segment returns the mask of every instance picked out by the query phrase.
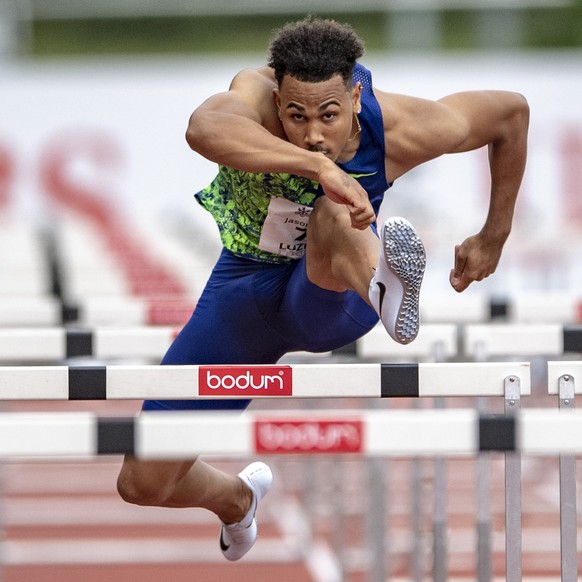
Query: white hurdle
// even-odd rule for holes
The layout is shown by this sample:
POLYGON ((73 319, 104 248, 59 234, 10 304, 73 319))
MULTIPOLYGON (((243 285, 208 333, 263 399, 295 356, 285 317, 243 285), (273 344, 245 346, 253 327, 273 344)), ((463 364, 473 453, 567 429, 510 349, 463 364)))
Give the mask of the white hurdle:
POLYGON ((413 358, 418 359, 436 358, 440 360, 456 356, 458 352, 458 326, 454 324, 429 324, 420 326, 417 338, 411 344, 403 345, 394 342, 387 333, 383 325, 379 324, 357 341, 356 351, 358 356, 363 359, 372 360, 391 358, 399 358, 409 361, 413 358))
POLYGON ((504 396, 508 379, 514 380, 522 395, 530 395, 530 364, 526 362, 488 362, 483 364, 469 363, 360 364, 315 364, 207 366, 190 365, 40 366, 0 366, 0 400, 37 400, 178 399, 213 398, 362 398, 419 397, 504 396))
POLYGON ((69 358, 82 357, 94 358, 100 360, 138 359, 159 361, 171 344, 179 329, 169 326, 140 326, 138 327, 107 327, 90 329, 73 327, 21 328, 0 328, 0 362, 61 362, 69 358))
POLYGON ((500 323, 487 325, 479 324, 466 325, 463 333, 465 354, 470 357, 479 358, 483 353, 490 357, 494 357, 510 355, 515 356, 551 356, 562 355, 566 352, 582 352, 582 326, 576 325, 565 326, 560 324, 507 324, 500 323))
MULTIPOLYGON (((343 398, 444 397, 505 396, 510 385, 520 395, 530 395, 530 367, 528 362, 488 362, 483 364, 467 363, 370 364, 302 364, 267 366, 77 366, 0 367, 0 399, 11 400, 43 399, 74 400, 177 398, 343 398)), ((70 435, 62 434, 54 417, 45 419, 49 426, 33 425, 30 416, 11 417, 0 436, 3 442, 17 442, 19 447, 26 447, 19 431, 27 425, 31 435, 55 434, 61 447, 71 446, 70 455, 86 454, 92 446, 100 454, 129 452, 135 454, 128 443, 154 429, 139 428, 146 419, 156 428, 158 420, 173 420, 178 425, 202 419, 214 421, 211 415, 179 415, 143 415, 137 419, 114 420, 65 417, 70 435), (91 425, 80 432, 83 423, 91 425)), ((475 430, 476 414, 470 411, 469 420, 453 411, 435 411, 438 416, 432 417, 415 410, 394 418, 397 422, 379 441, 392 442, 392 429, 404 437, 417 432, 425 436, 422 447, 404 444, 410 439, 405 438, 399 448, 364 448, 347 451, 373 455, 398 454, 436 454, 440 452, 437 434, 445 435, 451 426, 464 427, 459 433, 453 432, 447 441, 447 451, 457 453, 475 452, 475 430), (421 423, 407 424, 409 418, 417 418, 421 423), (431 418, 435 420, 434 428, 430 429, 431 418)), ((345 430, 349 434, 364 424, 369 425, 364 433, 368 443, 371 434, 379 434, 378 417, 356 417, 355 421, 337 423, 330 417, 322 424, 310 424, 315 417, 313 412, 306 421, 299 421, 306 438, 327 439, 345 430), (321 427, 325 428, 323 437, 317 435, 321 427)), ((494 434, 503 434, 507 423, 503 418, 495 432, 479 437, 486 450, 498 450, 494 434)), ((235 428, 243 420, 234 420, 234 430, 224 426, 224 434, 238 443, 245 442, 247 428, 235 428)), ((155 432, 148 447, 171 438, 155 432)), ((178 456, 196 454, 194 449, 174 452, 178 456)), ((199 453, 221 454, 221 450, 212 448, 199 453)), ((249 450, 234 449, 233 454, 248 454, 249 450)), ((294 426, 288 418, 284 420, 285 427, 294 426)), ((47 454, 44 441, 39 447, 47 454)), ((349 445, 339 444, 339 452, 349 445)), ((264 453, 272 450, 265 445, 264 453)), ((27 449, 19 448, 21 455, 27 449)))
POLYGON ((39 296, 11 296, 0 297, 0 328, 5 327, 11 328, 12 327, 53 326, 61 324, 62 314, 61 302, 53 297, 41 295, 39 296))
MULTIPOLYGON (((481 414, 475 410, 416 410, 364 410, 221 413, 144 413, 133 418, 105 417, 90 413, 33 414, 0 414, 0 459, 92 457, 102 455, 133 454, 146 459, 183 458, 198 454, 225 456, 350 454, 373 458, 391 456, 472 456, 491 451, 545 456, 559 454, 566 459, 582 452, 582 414, 572 410, 516 410, 508 415, 481 414)), ((517 397, 531 393, 528 362, 490 362, 458 364, 380 364, 256 366, 106 366, 0 367, 0 396, 4 399, 32 399, 33 394, 23 394, 23 388, 45 380, 35 397, 45 399, 59 386, 59 399, 68 399, 93 381, 90 393, 108 398, 167 397, 166 389, 175 397, 206 397, 205 389, 214 390, 219 377, 222 393, 209 395, 215 398, 248 397, 248 389, 271 391, 272 386, 266 387, 265 378, 283 378, 275 386, 286 398, 436 396, 503 396, 508 402, 515 387, 517 397), (128 388, 148 379, 148 385, 138 394, 128 388), (21 387, 15 391, 6 389, 18 380, 21 387)), ((562 507, 562 581, 575 580, 576 557, 575 496, 573 517, 570 504, 562 507)), ((565 378, 582 378, 582 362, 561 361, 548 363, 548 391, 558 394, 565 378)), ((512 548, 506 545, 507 581, 519 580, 521 553, 511 554, 512 548)), ((582 382, 571 382, 570 399, 581 391, 582 382)), ((515 528, 519 535, 522 523, 509 520, 505 528, 515 528)), ((561 484, 561 502, 566 503, 565 490, 561 484)))
POLYGON ((47 457, 93 457, 97 455, 129 454, 148 459, 171 459, 189 458, 198 454, 238 457, 290 454, 354 454, 366 456, 390 456, 433 455, 464 456, 493 451, 517 451, 529 455, 582 454, 582 414, 575 412, 566 416, 557 410, 529 409, 510 417, 503 415, 481 415, 473 409, 435 410, 342 410, 315 412, 290 411, 282 412, 207 413, 198 416, 185 412, 143 413, 135 417, 104 417, 91 413, 0 413, 0 458, 47 457))
MULTIPOLYGON (((460 355, 477 359, 483 352, 489 356, 523 355, 528 356, 542 356, 562 355, 567 352, 582 352, 582 325, 493 323, 459 326, 455 324, 427 324, 422 326, 415 341, 407 345, 400 345, 390 338, 381 324, 357 341, 354 355, 365 361, 394 360, 398 361, 427 360, 443 361, 460 355)), ((179 327, 168 325, 142 326, 143 325, 84 327, 77 326, 59 327, 0 327, 0 362, 15 363, 58 362, 77 357, 94 358, 98 360, 122 360, 133 359, 159 361, 170 346, 179 331, 179 327)), ((340 350, 331 354, 343 355, 348 353, 340 350)), ((313 355, 303 352, 302 357, 313 355)), ((287 358, 292 358, 296 355, 291 353, 287 358)), ((321 358, 321 354, 315 354, 315 358, 321 358)))

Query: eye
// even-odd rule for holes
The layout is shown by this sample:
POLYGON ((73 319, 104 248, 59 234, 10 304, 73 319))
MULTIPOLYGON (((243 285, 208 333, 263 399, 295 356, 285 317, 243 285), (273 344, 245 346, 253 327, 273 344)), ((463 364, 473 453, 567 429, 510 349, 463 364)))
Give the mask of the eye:
POLYGON ((327 121, 330 121, 336 118, 338 114, 330 112, 326 112, 323 116, 323 119, 327 121))

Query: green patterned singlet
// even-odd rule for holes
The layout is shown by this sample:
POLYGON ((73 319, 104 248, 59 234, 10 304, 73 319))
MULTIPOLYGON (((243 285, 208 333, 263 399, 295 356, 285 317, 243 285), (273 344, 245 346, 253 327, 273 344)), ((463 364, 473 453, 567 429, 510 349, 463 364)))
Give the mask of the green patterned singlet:
POLYGON ((261 232, 266 219, 271 198, 281 198, 312 208, 318 192, 318 183, 296 175, 281 173, 248 173, 220 165, 218 174, 211 184, 195 195, 202 206, 211 213, 218 226, 222 243, 224 247, 237 255, 271 263, 286 263, 295 259, 265 251, 259 248, 261 232))

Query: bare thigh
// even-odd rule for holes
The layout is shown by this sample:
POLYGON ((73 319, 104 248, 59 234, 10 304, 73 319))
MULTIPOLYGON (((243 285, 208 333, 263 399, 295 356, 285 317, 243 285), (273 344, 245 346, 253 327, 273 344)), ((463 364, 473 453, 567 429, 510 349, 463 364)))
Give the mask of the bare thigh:
POLYGON ((348 209, 344 206, 333 202, 324 196, 316 201, 314 210, 311 214, 307 231, 306 269, 309 280, 321 288, 339 292, 354 290, 367 301, 367 289, 377 263, 379 244, 378 239, 372 228, 359 230, 352 228, 348 209))

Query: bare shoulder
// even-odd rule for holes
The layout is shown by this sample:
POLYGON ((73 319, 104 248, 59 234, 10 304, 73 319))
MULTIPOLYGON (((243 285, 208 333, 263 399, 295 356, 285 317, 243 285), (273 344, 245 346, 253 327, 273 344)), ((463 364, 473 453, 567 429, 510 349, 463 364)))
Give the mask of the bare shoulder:
POLYGON ((277 86, 273 70, 268 67, 263 67, 258 69, 245 69, 239 72, 233 79, 229 88, 229 94, 236 95, 238 100, 244 101, 258 116, 257 120, 273 133, 279 134, 281 131, 273 96, 273 92, 277 86))
POLYGON ((273 70, 268 67, 262 67, 258 69, 244 69, 237 73, 231 82, 229 90, 242 92, 248 94, 271 94, 276 87, 276 83, 273 70))
POLYGON ((439 156, 447 149, 446 141, 452 137, 455 123, 446 107, 439 102, 417 97, 393 93, 388 93, 374 90, 382 111, 385 140, 386 144, 387 168, 391 179, 395 179, 419 164, 439 156), (442 131, 446 125, 447 131, 442 131))
POLYGON ((527 127, 528 117, 528 107, 524 97, 514 92, 482 90, 461 92, 449 95, 435 101, 421 98, 375 91, 383 113, 384 133, 386 142, 387 167, 391 168, 391 176, 395 178, 423 162, 436 158, 443 154, 471 151, 500 139, 507 139, 509 135, 521 134, 527 127))
POLYGON ((411 130, 417 127, 426 127, 427 121, 438 119, 447 114, 446 108, 440 102, 414 96, 385 92, 375 89, 375 94, 382 110, 384 126, 385 131, 395 131, 399 129, 404 130, 407 128, 411 130))

